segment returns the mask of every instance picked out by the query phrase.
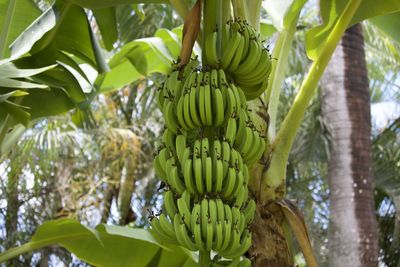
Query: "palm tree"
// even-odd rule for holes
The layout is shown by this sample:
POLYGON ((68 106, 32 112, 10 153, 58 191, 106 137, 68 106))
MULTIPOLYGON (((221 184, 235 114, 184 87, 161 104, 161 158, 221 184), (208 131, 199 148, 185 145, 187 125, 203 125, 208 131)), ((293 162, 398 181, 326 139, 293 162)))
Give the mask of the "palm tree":
POLYGON ((357 24, 348 29, 342 38, 321 81, 322 90, 322 113, 327 123, 331 136, 331 145, 328 176, 330 192, 330 227, 329 231, 330 249, 330 266, 377 266, 378 260, 378 244, 377 225, 374 212, 374 206, 372 176, 371 128, 370 107, 369 102, 368 79, 364 51, 364 43, 361 25, 357 24))

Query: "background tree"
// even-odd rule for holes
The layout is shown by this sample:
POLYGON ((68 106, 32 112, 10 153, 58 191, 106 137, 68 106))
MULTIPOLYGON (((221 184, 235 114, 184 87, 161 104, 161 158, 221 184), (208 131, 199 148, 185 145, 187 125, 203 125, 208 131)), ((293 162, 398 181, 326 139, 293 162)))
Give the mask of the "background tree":
POLYGON ((321 85, 323 89, 322 100, 322 111, 331 136, 331 149, 328 176, 330 192, 330 228, 329 232, 330 244, 330 260, 331 266, 377 266, 378 238, 374 209, 372 175, 371 126, 368 80, 365 58, 362 30, 361 25, 357 24, 346 31, 333 56, 327 68, 321 85))

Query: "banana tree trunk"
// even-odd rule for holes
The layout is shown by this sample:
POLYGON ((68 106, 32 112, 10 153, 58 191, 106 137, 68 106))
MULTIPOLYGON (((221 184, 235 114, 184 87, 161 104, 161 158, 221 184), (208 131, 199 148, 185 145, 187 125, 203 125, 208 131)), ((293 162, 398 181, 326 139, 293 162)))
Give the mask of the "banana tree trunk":
POLYGON ((330 193, 329 266, 340 267, 346 266, 361 267, 377 266, 378 241, 377 226, 374 210, 373 189, 372 180, 371 125, 368 81, 364 49, 364 43, 361 25, 357 24, 346 31, 329 64, 321 81, 322 91, 322 112, 331 134, 331 146, 328 179, 330 193))
POLYGON ((293 267, 293 258, 289 250, 283 225, 284 221, 284 216, 280 207, 273 201, 272 201, 263 206, 258 202, 255 216, 251 227, 253 242, 252 246, 249 252, 254 267, 293 267))

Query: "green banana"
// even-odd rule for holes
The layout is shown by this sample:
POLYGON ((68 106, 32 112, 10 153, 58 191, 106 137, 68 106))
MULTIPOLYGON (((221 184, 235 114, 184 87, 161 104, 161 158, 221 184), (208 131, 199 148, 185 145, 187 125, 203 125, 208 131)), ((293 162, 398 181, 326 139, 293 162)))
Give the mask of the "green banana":
POLYGON ((183 97, 184 98, 183 103, 183 116, 186 124, 189 128, 191 130, 196 129, 197 127, 193 121, 190 115, 190 96, 188 93, 181 97, 183 97))
POLYGON ((228 173, 227 177, 223 186, 222 194, 224 199, 229 199, 234 189, 234 187, 236 183, 236 172, 234 168, 230 167, 228 171, 228 173))
POLYGON ((182 222, 182 218, 180 214, 178 213, 177 213, 174 218, 174 228, 177 240, 183 246, 189 249, 189 250, 196 251, 197 249, 197 247, 193 242, 187 232, 186 228, 185 223, 182 222))
POLYGON ((221 91, 219 88, 217 88, 212 91, 213 108, 214 114, 213 114, 215 119, 214 122, 214 126, 218 127, 219 126, 223 124, 224 120, 224 109, 225 109, 222 92, 221 91))
POLYGON ((206 250, 211 252, 213 243, 214 235, 214 229, 213 224, 209 221, 206 226, 206 250))
POLYGON ((206 36, 205 43, 205 51, 207 62, 212 65, 217 65, 219 60, 218 61, 217 48, 217 32, 212 32, 206 36))
POLYGON ((205 110, 206 124, 207 126, 211 126, 213 125, 212 121, 213 122, 212 116, 213 110, 211 96, 211 88, 209 84, 208 84, 203 88, 205 88, 204 99, 205 110))
POLYGON ((247 231, 245 231, 242 236, 242 238, 239 246, 228 251, 224 256, 228 258, 232 258, 239 257, 248 251, 251 246, 252 242, 251 234, 247 231))
POLYGON ((206 112, 205 108, 206 108, 205 98, 205 94, 206 88, 207 85, 201 85, 199 89, 198 105, 199 109, 199 113, 202 125, 207 125, 206 112))
POLYGON ((194 204, 192 209, 191 216, 191 228, 190 228, 194 234, 195 228, 195 224, 199 224, 200 222, 200 218, 201 208, 200 204, 196 203, 197 204, 194 204))
POLYGON ((197 93, 198 87, 201 85, 198 83, 197 87, 191 88, 189 98, 189 102, 190 102, 189 106, 189 110, 190 116, 193 122, 197 127, 201 127, 202 124, 199 116, 198 109, 197 93))
POLYGON ((183 160, 184 152, 186 148, 186 136, 182 134, 178 135, 177 135, 175 139, 175 146, 176 152, 179 162, 182 162, 183 160))
POLYGON ((241 38, 243 38, 238 32, 234 32, 230 37, 230 38, 227 45, 224 48, 222 52, 221 61, 221 67, 224 69, 228 69, 229 65, 231 62, 235 54, 240 42, 241 38))
POLYGON ((206 239, 207 241, 207 226, 209 219, 209 209, 208 200, 204 198, 201 202, 201 213, 200 217, 201 221, 200 220, 202 231, 202 235, 205 241, 206 239))
POLYGON ((202 159, 200 158, 195 158, 194 163, 194 168, 195 180, 197 191, 201 194, 205 193, 204 192, 203 180, 202 175, 202 159))
POLYGON ((185 185, 187 189, 191 194, 196 195, 197 193, 196 184, 194 180, 193 171, 193 161, 192 159, 188 159, 185 163, 183 167, 183 173, 185 185))
POLYGON ((214 189, 215 187, 215 192, 219 193, 223 190, 222 189, 224 178, 223 171, 224 173, 222 160, 218 159, 213 165, 214 171, 213 169, 213 174, 215 182, 214 189))
POLYGON ((176 191, 180 194, 182 194, 186 188, 185 185, 179 176, 178 172, 178 168, 176 165, 171 167, 171 171, 168 177, 168 174, 167 177, 167 181, 173 188, 176 191))
POLYGON ((231 117, 228 121, 227 128, 226 126, 225 138, 230 145, 233 146, 235 140, 237 128, 236 123, 236 119, 235 119, 231 117))
POLYGON ((218 219, 218 213, 216 201, 214 199, 210 199, 208 202, 209 206, 209 219, 213 225, 214 228, 218 219))
POLYGON ((256 210, 256 204, 254 200, 252 199, 250 199, 245 208, 243 211, 245 222, 246 226, 247 225, 251 223, 254 216, 254 214, 256 210))
POLYGON ((182 197, 177 200, 177 204, 178 210, 183 220, 187 227, 191 228, 191 213, 189 209, 190 206, 183 197, 182 197))
POLYGON ((178 120, 180 126, 186 131, 190 131, 191 129, 186 123, 184 117, 184 98, 182 97, 180 97, 177 104, 176 109, 177 120, 178 120))
POLYGON ((244 47, 246 40, 241 36, 239 43, 239 44, 232 60, 230 63, 230 64, 227 69, 232 72, 236 72, 235 71, 238 67, 242 58, 242 55, 244 51, 244 47))
POLYGON ((166 191, 164 194, 164 207, 166 211, 167 214, 172 221, 176 213, 178 213, 178 209, 177 209, 172 191, 166 191))
POLYGON ((251 40, 250 43, 249 48, 249 52, 248 56, 244 62, 235 70, 235 75, 240 75, 244 76, 247 74, 251 73, 251 72, 258 64, 261 56, 262 50, 262 49, 259 43, 255 40, 251 40))
POLYGON ((153 235, 162 243, 171 244, 177 244, 178 242, 176 239, 175 235, 171 236, 170 236, 165 232, 164 231, 160 224, 159 220, 157 218, 153 218, 152 222, 151 220, 152 230, 157 234, 153 235))
POLYGON ((205 166, 205 172, 206 188, 206 192, 212 192, 213 177, 212 166, 212 161, 211 157, 207 157, 206 159, 205 166))
POLYGON ((168 236, 173 237, 174 235, 174 229, 173 224, 169 221, 165 215, 165 214, 161 213, 159 217, 159 222, 160 226, 162 229, 168 236))
POLYGON ((200 223, 196 223, 194 226, 194 235, 195 243, 198 249, 198 250, 202 251, 206 250, 206 246, 203 240, 202 234, 201 225, 200 223))
POLYGON ((214 250, 218 251, 222 246, 224 238, 225 238, 223 234, 223 228, 224 226, 222 222, 218 220, 215 226, 215 234, 214 232, 215 237, 215 241, 214 250))

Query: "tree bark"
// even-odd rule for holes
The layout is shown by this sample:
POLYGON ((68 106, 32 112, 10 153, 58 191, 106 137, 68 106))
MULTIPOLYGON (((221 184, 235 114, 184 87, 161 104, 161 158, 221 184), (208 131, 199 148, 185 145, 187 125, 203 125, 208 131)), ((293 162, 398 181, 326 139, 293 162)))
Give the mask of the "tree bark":
POLYGON ((139 160, 140 142, 136 135, 130 132, 126 132, 125 134, 129 133, 127 139, 130 144, 129 148, 127 150, 124 154, 124 164, 122 172, 119 186, 119 190, 117 200, 117 207, 119 214, 119 218, 118 222, 121 226, 127 224, 133 220, 135 220, 135 216, 136 217, 131 208, 131 201, 133 190, 134 192, 135 179, 137 176, 139 160))
POLYGON ((340 43, 336 49, 321 81, 322 93, 322 114, 330 130, 331 140, 328 180, 330 191, 329 261, 329 265, 335 267, 351 266, 356 267, 378 266, 378 241, 377 226, 374 207, 372 177, 371 126, 368 80, 364 49, 364 43, 361 25, 357 24, 346 31, 340 43))
POLYGON ((256 213, 253 221, 250 227, 252 233, 253 243, 249 251, 249 257, 252 261, 254 267, 293 267, 293 258, 290 254, 283 228, 284 215, 283 214, 280 207, 273 200, 264 206, 261 206, 260 201, 258 201, 256 213))
POLYGON ((134 189, 135 177, 135 172, 137 168, 136 156, 129 153, 125 156, 124 168, 122 172, 119 189, 118 197, 117 202, 117 206, 119 214, 119 218, 118 222, 121 226, 130 222, 127 219, 130 210, 132 194, 134 189))

